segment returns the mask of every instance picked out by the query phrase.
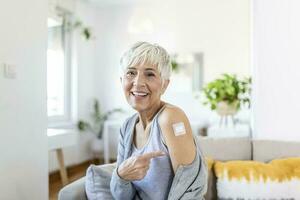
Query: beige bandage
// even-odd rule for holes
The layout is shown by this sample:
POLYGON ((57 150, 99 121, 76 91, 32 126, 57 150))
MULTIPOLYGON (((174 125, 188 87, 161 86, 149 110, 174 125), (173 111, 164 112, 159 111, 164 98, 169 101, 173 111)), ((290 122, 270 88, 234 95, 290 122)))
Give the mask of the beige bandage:
POLYGON ((186 134, 186 132, 185 127, 183 122, 180 122, 172 125, 175 136, 178 136, 186 134))

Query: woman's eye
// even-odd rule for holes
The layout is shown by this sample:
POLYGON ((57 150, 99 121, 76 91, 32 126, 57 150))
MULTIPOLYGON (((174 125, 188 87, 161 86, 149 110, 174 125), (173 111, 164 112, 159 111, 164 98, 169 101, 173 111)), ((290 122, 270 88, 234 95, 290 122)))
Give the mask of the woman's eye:
POLYGON ((131 71, 129 71, 125 74, 129 76, 134 76, 135 74, 135 72, 131 71))
POLYGON ((147 73, 147 76, 150 77, 155 76, 155 74, 153 73, 147 73))

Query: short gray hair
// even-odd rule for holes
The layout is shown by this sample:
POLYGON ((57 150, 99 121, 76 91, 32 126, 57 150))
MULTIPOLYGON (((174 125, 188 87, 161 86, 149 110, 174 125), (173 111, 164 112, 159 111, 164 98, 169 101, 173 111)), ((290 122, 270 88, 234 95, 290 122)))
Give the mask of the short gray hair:
POLYGON ((128 68, 134 66, 147 63, 153 66, 157 66, 160 74, 162 78, 166 80, 170 78, 172 69, 171 64, 170 57, 166 50, 162 47, 156 44, 152 44, 147 42, 138 42, 134 44, 133 44, 129 50, 125 52, 121 58, 120 63, 123 72, 128 68))

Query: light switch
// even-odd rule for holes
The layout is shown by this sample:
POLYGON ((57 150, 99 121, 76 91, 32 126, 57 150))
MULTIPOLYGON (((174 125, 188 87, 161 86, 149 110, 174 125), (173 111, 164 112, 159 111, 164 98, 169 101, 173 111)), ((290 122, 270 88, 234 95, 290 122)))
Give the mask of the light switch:
POLYGON ((17 74, 17 69, 16 65, 12 64, 4 63, 1 65, 3 65, 4 71, 4 77, 7 78, 11 79, 15 79, 17 74))

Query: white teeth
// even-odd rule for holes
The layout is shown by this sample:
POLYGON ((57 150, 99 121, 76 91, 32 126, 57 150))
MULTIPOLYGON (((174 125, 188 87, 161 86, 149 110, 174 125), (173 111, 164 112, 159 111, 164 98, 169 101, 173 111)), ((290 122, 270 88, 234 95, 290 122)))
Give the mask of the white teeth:
POLYGON ((131 92, 136 96, 146 96, 147 94, 148 93, 138 92, 131 92))

